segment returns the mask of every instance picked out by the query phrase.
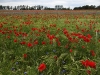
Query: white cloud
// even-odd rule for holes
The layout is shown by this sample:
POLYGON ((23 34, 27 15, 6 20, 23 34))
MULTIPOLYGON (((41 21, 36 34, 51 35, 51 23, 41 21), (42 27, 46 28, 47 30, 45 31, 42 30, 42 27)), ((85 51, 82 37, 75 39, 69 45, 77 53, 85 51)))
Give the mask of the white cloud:
POLYGON ((0 5, 6 5, 4 6, 8 5, 12 6, 23 5, 27 5, 32 6, 37 5, 41 5, 50 7, 54 7, 56 5, 62 5, 67 8, 68 7, 74 8, 75 7, 86 5, 94 5, 98 6, 100 4, 100 0, 26 0, 28 1, 24 0, 0 0, 0 5))

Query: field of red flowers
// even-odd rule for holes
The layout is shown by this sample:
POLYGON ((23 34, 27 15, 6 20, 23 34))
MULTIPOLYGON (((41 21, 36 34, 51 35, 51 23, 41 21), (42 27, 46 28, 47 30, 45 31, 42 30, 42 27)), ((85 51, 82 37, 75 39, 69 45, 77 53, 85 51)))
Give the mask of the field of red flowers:
POLYGON ((82 13, 78 14, 74 14, 70 12, 69 14, 65 13, 61 14, 55 13, 45 13, 39 14, 41 13, 33 14, 9 14, 1 13, 0 16, 0 75, 74 75, 100 75, 100 14, 92 13, 86 14, 82 13))

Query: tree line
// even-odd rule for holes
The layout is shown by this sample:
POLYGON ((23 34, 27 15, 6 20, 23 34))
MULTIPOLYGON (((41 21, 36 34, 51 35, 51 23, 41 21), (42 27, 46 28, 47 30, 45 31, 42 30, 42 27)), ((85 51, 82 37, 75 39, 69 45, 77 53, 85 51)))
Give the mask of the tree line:
POLYGON ((4 6, 0 5, 0 10, 70 10, 70 8, 64 8, 63 5, 56 5, 54 6, 56 7, 52 8, 46 6, 38 5, 34 6, 22 5, 11 7, 13 6, 4 6))
MULTIPOLYGON (((34 6, 22 5, 11 7, 13 6, 6 6, 0 5, 0 10, 72 10, 72 9, 69 8, 71 7, 66 8, 62 6, 64 5, 56 5, 54 6, 56 7, 52 8, 45 6, 40 5, 34 6)), ((74 7, 73 10, 95 10, 99 10, 100 8, 100 4, 99 6, 91 5, 83 5, 85 6, 74 7)))
POLYGON ((96 10, 100 9, 100 5, 98 6, 92 5, 88 6, 90 5, 83 5, 85 6, 75 7, 74 6, 74 10, 96 10))

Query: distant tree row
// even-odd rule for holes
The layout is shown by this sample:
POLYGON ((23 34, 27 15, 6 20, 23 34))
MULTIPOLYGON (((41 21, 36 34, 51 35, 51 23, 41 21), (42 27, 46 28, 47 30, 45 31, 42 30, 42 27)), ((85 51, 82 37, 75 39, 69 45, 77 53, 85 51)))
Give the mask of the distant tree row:
POLYGON ((40 5, 34 6, 22 5, 11 7, 13 6, 4 6, 0 5, 0 10, 70 10, 70 8, 64 8, 63 5, 56 5, 55 8, 52 8, 40 5))
POLYGON ((87 5, 83 5, 85 6, 76 7, 72 10, 93 10, 100 9, 100 5, 96 7, 95 5, 89 5, 91 6, 87 5))
MULTIPOLYGON (((40 5, 34 6, 22 5, 11 7, 13 6, 4 6, 0 5, 0 10, 71 10, 69 6, 69 8, 64 8, 63 5, 55 5, 55 7, 53 8, 48 7, 40 5)), ((83 5, 85 6, 76 7, 75 6, 73 10, 98 10, 99 9, 100 11, 100 5, 98 6, 92 5, 88 6, 90 5, 83 5)))

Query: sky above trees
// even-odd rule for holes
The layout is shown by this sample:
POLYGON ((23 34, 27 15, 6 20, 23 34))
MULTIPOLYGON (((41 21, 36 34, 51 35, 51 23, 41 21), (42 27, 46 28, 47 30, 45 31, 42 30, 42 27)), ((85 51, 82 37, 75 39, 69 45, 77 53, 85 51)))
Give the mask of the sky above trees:
POLYGON ((0 5, 6 6, 10 5, 8 6, 12 6, 25 5, 33 6, 37 5, 41 5, 49 7, 55 7, 55 5, 64 5, 62 6, 67 8, 70 7, 72 9, 75 7, 77 7, 85 5, 93 5, 97 6, 100 5, 100 0, 0 0, 0 5))

